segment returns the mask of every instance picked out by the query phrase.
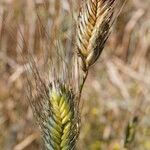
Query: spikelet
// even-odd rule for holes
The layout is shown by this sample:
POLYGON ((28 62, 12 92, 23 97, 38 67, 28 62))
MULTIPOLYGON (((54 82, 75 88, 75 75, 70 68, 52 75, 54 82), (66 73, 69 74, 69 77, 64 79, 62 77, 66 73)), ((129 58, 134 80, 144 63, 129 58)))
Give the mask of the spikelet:
POLYGON ((78 20, 77 31, 77 52, 79 56, 80 57, 81 57, 82 64, 82 68, 84 71, 87 70, 88 67, 95 63, 102 51, 104 47, 104 45, 109 35, 110 28, 112 24, 112 20, 113 16, 114 8, 116 0, 87 0, 85 5, 82 6, 78 20))

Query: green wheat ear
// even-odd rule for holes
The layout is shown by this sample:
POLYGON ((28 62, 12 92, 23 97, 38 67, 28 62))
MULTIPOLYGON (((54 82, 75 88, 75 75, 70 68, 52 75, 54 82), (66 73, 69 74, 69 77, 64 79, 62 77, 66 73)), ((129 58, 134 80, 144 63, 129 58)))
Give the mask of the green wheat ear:
POLYGON ((30 100, 32 101, 31 104, 32 108, 38 123, 41 129, 42 134, 45 147, 46 150, 74 150, 76 145, 76 143, 79 133, 79 121, 80 123, 79 115, 78 110, 79 112, 78 106, 78 102, 76 101, 76 97, 72 90, 68 88, 68 86, 64 87, 60 82, 54 83, 53 84, 53 85, 44 90, 48 92, 46 93, 42 93, 43 89, 38 96, 39 97, 34 97, 32 96, 30 100))
POLYGON ((59 87, 53 87, 49 89, 49 101, 48 99, 49 107, 49 111, 47 117, 42 119, 43 120, 41 123, 41 127, 43 135, 43 139, 45 144, 45 148, 48 150, 71 150, 75 149, 75 144, 78 136, 79 128, 79 124, 78 113, 76 107, 75 101, 75 97, 71 90, 70 90, 66 88, 62 87, 62 85, 59 85, 59 87))

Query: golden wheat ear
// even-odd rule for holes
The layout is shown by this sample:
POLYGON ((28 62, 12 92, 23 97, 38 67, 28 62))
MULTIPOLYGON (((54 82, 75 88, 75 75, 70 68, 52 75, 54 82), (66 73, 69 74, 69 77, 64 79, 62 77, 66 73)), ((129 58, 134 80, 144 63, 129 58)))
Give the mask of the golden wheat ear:
POLYGON ((104 47, 104 45, 109 35, 110 28, 112 24, 114 11, 114 8, 117 0, 87 0, 87 1, 81 8, 78 20, 77 31, 77 52, 81 58, 83 71, 84 70, 87 70, 88 67, 95 63, 102 51, 104 47))

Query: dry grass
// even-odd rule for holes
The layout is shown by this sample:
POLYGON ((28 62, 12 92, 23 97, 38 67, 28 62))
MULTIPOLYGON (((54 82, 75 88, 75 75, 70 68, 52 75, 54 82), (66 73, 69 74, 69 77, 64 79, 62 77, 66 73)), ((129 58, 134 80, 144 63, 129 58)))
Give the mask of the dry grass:
MULTIPOLYGON (((150 111, 149 107, 150 101, 150 45, 150 28, 149 19, 150 15, 148 9, 150 5, 149 0, 142 1, 138 0, 129 0, 126 4, 117 21, 114 29, 109 39, 101 57, 93 67, 90 72, 83 90, 82 103, 82 125, 78 149, 97 150, 122 150, 126 127, 132 121, 134 117, 138 117, 138 121, 136 129, 135 139, 128 145, 128 149, 137 150, 150 150, 150 124, 149 117, 150 111)), ((21 49, 26 57, 25 49, 29 48, 34 56, 38 59, 38 67, 41 71, 46 70, 47 66, 42 67, 44 63, 43 60, 43 51, 45 59, 50 55, 49 51, 60 47, 68 50, 74 46, 75 40, 73 24, 74 24, 74 18, 77 18, 77 13, 72 14, 69 12, 78 12, 79 8, 79 3, 74 3, 71 1, 64 0, 63 3, 59 0, 55 1, 50 0, 50 4, 44 5, 39 0, 36 5, 30 1, 10 0, 8 1, 4 0, 0 5, 0 79, 0 141, 1 149, 8 150, 18 148, 27 150, 42 149, 40 138, 40 134, 37 135, 38 130, 33 122, 33 116, 30 108, 26 100, 25 87, 24 63, 19 53, 21 49), (47 36, 45 29, 50 35, 50 41, 45 40, 47 36), (22 31, 26 44, 21 39, 20 30, 22 31), (59 45, 56 40, 59 36, 59 45), (38 12, 40 20, 36 17, 38 12), (41 26, 41 21, 43 26, 41 26)))

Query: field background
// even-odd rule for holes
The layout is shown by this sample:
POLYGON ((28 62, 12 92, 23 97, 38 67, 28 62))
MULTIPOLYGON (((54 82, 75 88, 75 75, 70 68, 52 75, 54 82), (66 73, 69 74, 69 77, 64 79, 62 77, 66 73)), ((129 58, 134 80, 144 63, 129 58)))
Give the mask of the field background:
MULTIPOLYGON (((135 131, 135 138, 128 147, 129 150, 150 150, 150 0, 127 0, 113 28, 112 33, 100 58, 91 69, 86 83, 84 87, 82 98, 82 122, 81 131, 78 144, 78 150, 122 150, 125 136, 125 131, 128 124, 133 118, 138 117, 138 122, 135 131)), ((23 64, 25 63, 20 56, 20 50, 25 57, 26 53, 26 49, 30 49, 32 54, 40 60, 42 55, 42 51, 48 46, 45 61, 49 54, 48 50, 55 48, 54 44, 57 38, 60 42, 60 47, 69 49, 73 49, 75 43, 74 39, 75 35, 75 21, 78 15, 80 5, 82 1, 64 0, 35 0, 35 2, 31 0, 1 0, 0 3, 0 150, 42 150, 40 134, 33 118, 32 112, 26 99, 25 88, 25 78, 24 74, 25 70, 23 64), (48 36, 44 33, 46 28, 48 36)), ((39 67, 41 61, 39 61, 39 67)))

